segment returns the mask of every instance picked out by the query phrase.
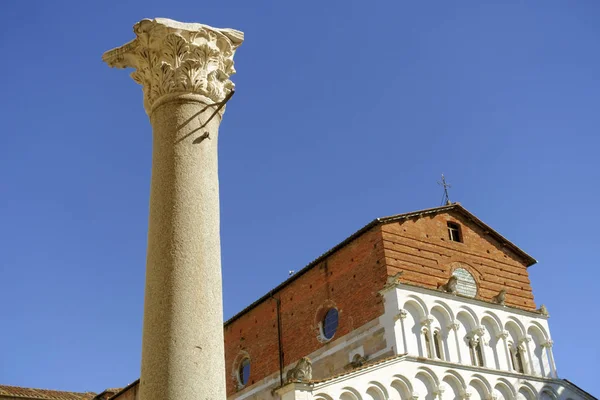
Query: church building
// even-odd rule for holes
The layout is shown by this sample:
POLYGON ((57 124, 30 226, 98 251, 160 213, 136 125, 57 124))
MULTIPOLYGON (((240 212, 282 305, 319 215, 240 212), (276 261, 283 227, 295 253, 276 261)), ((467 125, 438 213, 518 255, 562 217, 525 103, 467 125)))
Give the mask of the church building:
MULTIPOLYGON (((536 305, 527 270, 537 261, 456 202, 445 206, 376 219, 360 229, 227 321, 224 326, 228 399, 234 400, 497 400, 562 400, 595 399, 591 395, 557 374, 548 311, 543 305, 536 305)), ((125 388, 86 398, 124 400, 137 400, 138 384, 137 380, 125 388)), ((10 399, 4 396, 0 385, 0 399, 10 399)))

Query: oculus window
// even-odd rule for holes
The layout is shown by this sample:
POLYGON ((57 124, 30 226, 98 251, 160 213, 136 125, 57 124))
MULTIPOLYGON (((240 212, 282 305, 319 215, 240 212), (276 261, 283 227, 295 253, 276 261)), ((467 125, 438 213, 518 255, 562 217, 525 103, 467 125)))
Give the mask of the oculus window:
POLYGON ((249 380, 250 372, 250 360, 246 357, 240 364, 238 371, 238 377, 239 383, 243 386, 247 384, 249 380))
POLYGON ((327 340, 332 339, 336 332, 338 327, 338 321, 339 323, 338 316, 339 318, 338 310, 334 308, 330 308, 327 312, 324 317, 322 323, 322 331, 323 337, 327 340))

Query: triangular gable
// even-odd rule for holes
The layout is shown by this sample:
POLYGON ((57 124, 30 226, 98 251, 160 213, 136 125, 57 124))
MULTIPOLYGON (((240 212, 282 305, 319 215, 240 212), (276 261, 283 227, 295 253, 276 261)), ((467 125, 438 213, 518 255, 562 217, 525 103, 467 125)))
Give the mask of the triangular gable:
POLYGON ((399 222, 406 219, 417 218, 443 213, 455 213, 463 217, 466 221, 475 225, 492 238, 499 244, 509 249, 529 267, 537 262, 535 259, 503 236, 466 209, 459 203, 453 203, 448 205, 439 207, 390 216, 376 219, 378 222, 383 223, 399 222))

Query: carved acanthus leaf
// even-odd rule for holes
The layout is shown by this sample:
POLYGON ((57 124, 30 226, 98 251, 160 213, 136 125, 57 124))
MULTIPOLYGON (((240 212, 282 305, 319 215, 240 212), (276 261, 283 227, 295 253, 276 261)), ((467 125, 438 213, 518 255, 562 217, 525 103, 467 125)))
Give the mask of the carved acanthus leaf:
POLYGON ((199 24, 186 24, 166 19, 157 19, 153 20, 142 20, 133 27, 137 38, 122 47, 106 52, 102 59, 111 66, 121 68, 131 67, 137 70, 130 76, 143 87, 145 109, 150 114, 153 105, 161 97, 171 94, 200 94, 215 102, 223 101, 234 85, 229 78, 235 73, 233 58, 235 51, 243 42, 243 32, 227 29, 219 29, 199 24))

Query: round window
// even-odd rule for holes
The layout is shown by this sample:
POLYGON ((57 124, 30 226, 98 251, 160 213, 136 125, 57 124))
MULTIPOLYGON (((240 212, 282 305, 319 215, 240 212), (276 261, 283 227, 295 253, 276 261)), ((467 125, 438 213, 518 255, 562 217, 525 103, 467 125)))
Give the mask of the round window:
POLYGON ((238 378, 241 385, 246 385, 248 382, 250 374, 250 360, 246 357, 241 363, 238 372, 238 378))
POLYGON ((335 335, 338 325, 338 310, 334 308, 330 308, 327 312, 324 317, 322 323, 322 332, 325 339, 330 340, 335 335))

